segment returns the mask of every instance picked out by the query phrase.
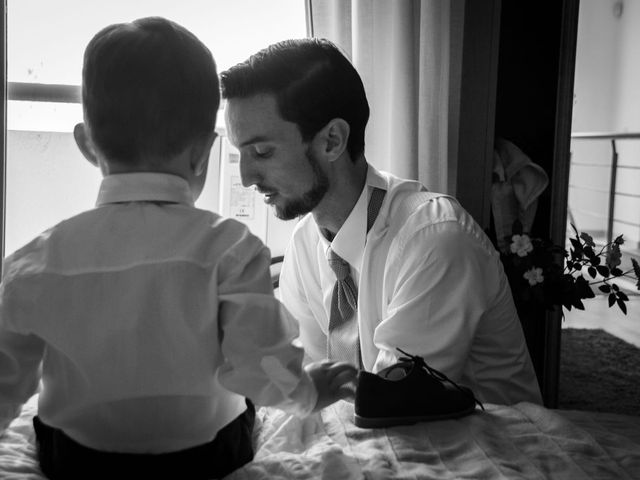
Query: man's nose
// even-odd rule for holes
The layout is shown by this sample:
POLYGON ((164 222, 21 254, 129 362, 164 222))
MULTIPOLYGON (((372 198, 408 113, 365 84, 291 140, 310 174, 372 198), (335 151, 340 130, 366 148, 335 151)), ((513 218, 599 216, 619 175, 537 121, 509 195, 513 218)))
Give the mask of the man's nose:
POLYGON ((240 155, 240 173, 243 187, 249 187, 258 183, 259 183, 260 177, 257 171, 256 162, 247 155, 240 155))

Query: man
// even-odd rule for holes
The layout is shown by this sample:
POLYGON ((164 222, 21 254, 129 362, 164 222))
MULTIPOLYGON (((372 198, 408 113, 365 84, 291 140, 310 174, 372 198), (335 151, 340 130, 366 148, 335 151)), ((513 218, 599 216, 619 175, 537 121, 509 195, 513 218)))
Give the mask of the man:
POLYGON ((300 338, 312 360, 332 357, 350 361, 368 371, 377 372, 397 362, 397 348, 424 357, 428 364, 473 389, 480 401, 507 404, 523 401, 541 402, 539 388, 499 256, 484 233, 457 201, 446 195, 427 193, 422 185, 381 172, 368 164, 364 154, 364 131, 370 113, 362 81, 351 63, 330 41, 318 39, 282 41, 263 50, 221 74, 222 96, 227 99, 226 118, 229 141, 239 149, 241 174, 244 186, 255 185, 282 220, 301 217, 284 257, 280 280, 280 297, 300 324, 300 338))

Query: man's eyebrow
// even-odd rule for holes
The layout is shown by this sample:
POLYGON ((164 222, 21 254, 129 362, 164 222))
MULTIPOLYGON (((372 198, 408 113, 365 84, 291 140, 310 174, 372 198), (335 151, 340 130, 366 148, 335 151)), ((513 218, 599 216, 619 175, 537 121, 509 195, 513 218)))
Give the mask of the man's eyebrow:
POLYGON ((257 135, 255 136, 250 138, 244 141, 240 144, 239 144, 237 148, 240 148, 256 143, 269 141, 268 137, 261 135, 257 135))

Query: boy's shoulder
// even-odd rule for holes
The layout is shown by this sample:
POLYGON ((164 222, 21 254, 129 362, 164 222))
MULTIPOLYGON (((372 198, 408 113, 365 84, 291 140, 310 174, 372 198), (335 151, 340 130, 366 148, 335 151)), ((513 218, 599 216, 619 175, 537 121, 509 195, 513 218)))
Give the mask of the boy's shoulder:
POLYGON ((66 230, 74 220, 88 215, 91 210, 87 210, 60 221, 54 225, 42 231, 13 252, 6 256, 3 261, 3 267, 2 276, 4 281, 13 276, 24 274, 35 273, 36 270, 41 270, 45 263, 54 242, 55 242, 61 230, 66 230))
POLYGON ((250 255, 254 252, 267 248, 262 238, 255 234, 248 225, 234 218, 224 216, 216 212, 209 210, 194 208, 188 208, 189 213, 182 218, 182 229, 185 235, 189 235, 201 245, 202 251, 206 251, 207 256, 217 258, 228 255, 235 256, 250 255))
POLYGON ((50 238, 55 227, 51 227, 38 235, 3 259, 2 278, 3 284, 20 276, 36 273, 42 270, 46 256, 47 248, 50 238))

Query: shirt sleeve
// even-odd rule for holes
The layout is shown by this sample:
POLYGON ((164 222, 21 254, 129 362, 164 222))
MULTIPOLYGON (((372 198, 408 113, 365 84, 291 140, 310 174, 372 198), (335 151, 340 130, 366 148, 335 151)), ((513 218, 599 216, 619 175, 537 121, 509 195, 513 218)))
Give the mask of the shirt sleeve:
POLYGON ((322 289, 317 278, 313 278, 314 266, 310 263, 303 265, 304 259, 297 255, 295 245, 292 241, 286 250, 280 276, 279 297, 287 309, 298 323, 300 332, 300 341, 304 345, 306 354, 305 363, 326 359, 326 349, 327 337, 314 315, 304 288, 309 285, 317 285, 318 292, 322 289))
POLYGON ((396 361, 397 346, 412 355, 420 355, 433 367, 442 371, 455 381, 461 377, 477 327, 488 306, 490 285, 496 284, 490 255, 479 242, 456 221, 446 221, 418 228, 394 253, 389 267, 392 272, 389 301, 386 315, 376 329, 373 342, 382 350, 374 367, 376 371, 396 361))
POLYGON ((40 368, 44 350, 44 342, 36 336, 17 332, 10 326, 12 313, 20 305, 13 305, 8 297, 6 285, 3 283, 0 287, 0 432, 4 431, 12 420, 19 415, 22 406, 37 390, 40 378, 40 368))
POLYGON ((221 348, 224 361, 218 376, 220 383, 226 388, 249 398, 257 405, 274 406, 301 416, 309 414, 314 408, 317 401, 317 392, 311 379, 303 367, 304 350, 297 341, 298 331, 296 323, 283 306, 274 296, 269 273, 270 255, 268 249, 255 237, 249 236, 230 251, 223 262, 219 291, 219 323, 221 339, 221 348))

